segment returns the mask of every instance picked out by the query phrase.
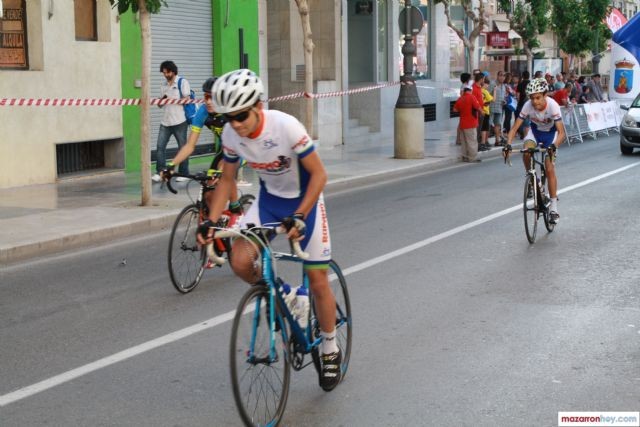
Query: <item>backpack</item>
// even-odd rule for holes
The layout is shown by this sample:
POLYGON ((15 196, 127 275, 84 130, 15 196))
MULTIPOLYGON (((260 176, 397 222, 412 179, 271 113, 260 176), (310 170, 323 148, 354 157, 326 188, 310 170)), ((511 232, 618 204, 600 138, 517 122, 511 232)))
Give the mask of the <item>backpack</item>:
POLYGON ((517 102, 514 96, 510 93, 509 93, 505 99, 506 105, 505 105, 508 110, 512 112, 515 112, 517 108, 517 102))
MULTIPOLYGON (((187 123, 191 124, 196 113, 196 104, 184 104, 183 107, 187 123)), ((183 97, 181 87, 183 79, 181 76, 178 81, 178 86, 180 99, 184 98, 183 97)), ((189 98, 195 101, 195 92, 192 90, 190 90, 189 98)))

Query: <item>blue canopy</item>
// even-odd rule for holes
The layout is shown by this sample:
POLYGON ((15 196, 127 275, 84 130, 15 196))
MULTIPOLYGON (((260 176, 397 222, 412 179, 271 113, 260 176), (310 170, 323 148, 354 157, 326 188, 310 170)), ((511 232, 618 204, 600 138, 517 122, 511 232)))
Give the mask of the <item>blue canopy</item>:
POLYGON ((624 48, 632 54, 640 64, 640 12, 633 17, 626 24, 613 34, 612 40, 616 43, 624 48))

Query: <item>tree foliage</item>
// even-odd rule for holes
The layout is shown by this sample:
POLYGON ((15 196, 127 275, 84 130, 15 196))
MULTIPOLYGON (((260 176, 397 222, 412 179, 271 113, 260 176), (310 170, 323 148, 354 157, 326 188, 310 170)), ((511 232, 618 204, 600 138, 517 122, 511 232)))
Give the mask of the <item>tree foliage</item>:
POLYGON ((522 48, 528 59, 529 64, 533 56, 533 49, 541 46, 538 36, 544 33, 550 24, 550 4, 549 0, 499 0, 499 4, 503 10, 507 11, 507 17, 509 20, 511 29, 517 32, 521 37, 523 47, 522 48))
MULTIPOLYGON (((464 16, 473 24, 473 28, 469 34, 465 34, 464 30, 456 27, 451 18, 450 11, 450 7, 454 4, 453 0, 435 0, 435 3, 441 3, 444 7, 444 12, 447 19, 447 24, 458 36, 469 53, 469 57, 473 60, 473 68, 476 68, 475 59, 473 54, 477 38, 488 24, 488 16, 486 12, 486 0, 458 0, 463 10, 464 16)), ((470 71, 471 64, 467 63, 467 71, 470 71)))
POLYGON ((602 52, 605 48, 607 39, 611 38, 611 32, 603 21, 607 13, 609 4, 609 0, 551 0, 553 7, 552 22, 553 28, 557 36, 558 45, 565 53, 577 55, 587 51, 602 52))
MULTIPOLYGON (((118 10, 119 16, 125 13, 130 9, 135 13, 137 13, 139 9, 139 4, 138 0, 109 0, 112 6, 116 5, 118 10)), ((163 6, 168 7, 166 0, 145 0, 146 8, 148 12, 154 14, 158 13, 163 6)))

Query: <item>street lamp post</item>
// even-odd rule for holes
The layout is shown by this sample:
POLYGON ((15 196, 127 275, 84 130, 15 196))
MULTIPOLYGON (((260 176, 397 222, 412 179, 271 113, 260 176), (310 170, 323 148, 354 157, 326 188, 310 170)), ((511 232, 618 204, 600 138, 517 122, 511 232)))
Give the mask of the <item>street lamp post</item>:
POLYGON ((424 158, 424 111, 421 105, 414 79, 412 75, 413 69, 413 57, 416 51, 413 41, 413 29, 411 0, 405 0, 404 20, 404 44, 401 51, 403 55, 403 72, 399 94, 394 113, 394 157, 400 159, 413 159, 424 158))

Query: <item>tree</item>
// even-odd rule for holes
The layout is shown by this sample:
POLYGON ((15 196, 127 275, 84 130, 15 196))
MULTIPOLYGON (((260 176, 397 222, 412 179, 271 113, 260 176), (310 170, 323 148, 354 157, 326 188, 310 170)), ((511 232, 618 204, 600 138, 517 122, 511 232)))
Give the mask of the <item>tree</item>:
MULTIPOLYGON (((314 44, 312 38, 312 34, 310 21, 308 0, 295 0, 301 19, 303 34, 304 60, 305 66, 305 93, 313 93, 313 54, 314 44)), ((313 98, 307 97, 305 100, 305 126, 310 135, 314 135, 313 128, 313 114, 314 102, 313 98)))
POLYGON ((141 186, 142 193, 141 200, 141 206, 148 206, 151 202, 151 180, 148 178, 151 176, 150 159, 149 155, 150 151, 149 143, 150 137, 150 82, 151 46, 150 13, 154 14, 159 12, 162 6, 168 7, 166 0, 109 0, 112 6, 117 6, 119 15, 125 14, 130 8, 134 13, 139 13, 140 19, 142 46, 142 83, 141 106, 141 186))
POLYGON ((499 0, 500 5, 503 10, 507 11, 507 17, 510 23, 510 27, 520 35, 523 45, 522 49, 527 58, 527 69, 532 70, 533 49, 540 46, 538 35, 543 34, 546 30, 550 23, 550 5, 549 0, 510 0, 499 0))
POLYGON ((553 7, 552 22, 553 28, 557 36, 558 46, 566 53, 572 55, 579 55, 587 51, 594 51, 594 61, 599 53, 605 49, 607 39, 611 38, 611 33, 604 21, 609 5, 609 0, 551 0, 553 7))
POLYGON ((473 28, 467 36, 464 31, 455 26, 451 18, 450 10, 453 0, 435 0, 435 2, 443 4, 444 8, 444 12, 447 19, 447 24, 458 36, 467 50, 468 56, 472 61, 466 63, 466 71, 470 71, 477 68, 477 62, 474 53, 477 38, 488 24, 488 17, 485 11, 485 0, 459 0, 464 12, 464 16, 473 23, 473 28), (473 6, 475 2, 479 5, 477 7, 473 6))

